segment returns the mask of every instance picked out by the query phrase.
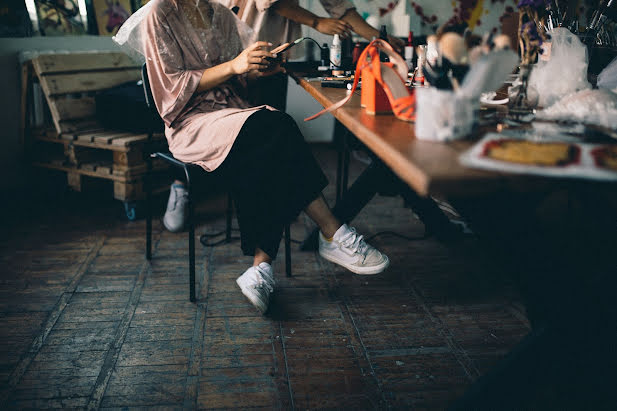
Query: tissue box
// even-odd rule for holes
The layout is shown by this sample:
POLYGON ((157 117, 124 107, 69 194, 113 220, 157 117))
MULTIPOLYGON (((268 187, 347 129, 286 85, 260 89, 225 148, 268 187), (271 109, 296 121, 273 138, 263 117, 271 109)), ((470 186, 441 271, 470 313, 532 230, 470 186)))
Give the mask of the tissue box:
POLYGON ((479 106, 477 100, 454 92, 432 88, 416 88, 416 108, 417 112, 415 126, 415 134, 417 139, 443 142, 458 139, 470 134, 475 120, 474 112, 479 106))

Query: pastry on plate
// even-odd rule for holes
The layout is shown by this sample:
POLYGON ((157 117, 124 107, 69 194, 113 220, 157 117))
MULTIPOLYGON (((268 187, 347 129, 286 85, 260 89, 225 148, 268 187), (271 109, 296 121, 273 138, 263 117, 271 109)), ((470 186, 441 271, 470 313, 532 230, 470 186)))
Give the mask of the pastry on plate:
POLYGON ((513 163, 548 167, 553 166, 565 166, 577 162, 580 157, 580 149, 577 145, 561 142, 538 142, 514 139, 504 139, 502 140, 493 140, 486 143, 483 152, 483 156, 493 159, 513 163))
POLYGON ((605 146, 599 147, 591 151, 591 153, 594 159, 596 166, 601 168, 608 169, 613 171, 617 171, 617 145, 609 145, 605 146))

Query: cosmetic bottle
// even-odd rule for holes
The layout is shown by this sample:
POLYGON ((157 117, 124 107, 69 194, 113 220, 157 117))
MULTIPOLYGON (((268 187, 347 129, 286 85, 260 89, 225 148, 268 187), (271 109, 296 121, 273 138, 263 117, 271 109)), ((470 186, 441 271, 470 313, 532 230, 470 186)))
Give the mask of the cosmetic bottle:
MULTIPOLYGON (((384 42, 388 42, 388 37, 386 27, 385 25, 382 25, 380 29, 379 36, 380 39, 386 41, 384 42)), ((383 62, 389 62, 389 58, 388 57, 385 53, 381 52, 380 53, 380 61, 383 62)))
POLYGON ((409 32, 407 43, 404 49, 404 57, 407 64, 408 70, 409 71, 413 71, 413 55, 414 51, 412 43, 413 43, 413 33, 414 32, 410 31, 409 32))
POLYGON ((331 45, 329 56, 330 63, 330 67, 333 71, 333 75, 337 75, 334 73, 337 71, 341 71, 342 47, 340 38, 338 34, 335 34, 333 38, 332 47, 331 45))
POLYGON ((416 85, 424 85, 425 80, 423 70, 423 66, 425 63, 426 45, 419 45, 417 48, 417 68, 415 77, 415 81, 416 85))
POLYGON ((352 56, 352 65, 354 69, 362 52, 361 44, 358 42, 356 42, 353 49, 352 56))
POLYGON ((318 67, 318 71, 328 71, 330 66, 329 57, 330 59, 330 52, 329 47, 327 43, 323 43, 323 44, 320 50, 320 64, 318 67))

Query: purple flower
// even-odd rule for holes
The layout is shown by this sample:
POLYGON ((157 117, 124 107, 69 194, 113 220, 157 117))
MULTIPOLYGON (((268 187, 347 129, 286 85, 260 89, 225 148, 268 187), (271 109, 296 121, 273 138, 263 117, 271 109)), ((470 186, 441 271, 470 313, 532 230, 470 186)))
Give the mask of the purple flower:
POLYGON ((526 7, 536 10, 543 10, 547 8, 548 2, 547 0, 520 0, 516 6, 520 9, 526 7))

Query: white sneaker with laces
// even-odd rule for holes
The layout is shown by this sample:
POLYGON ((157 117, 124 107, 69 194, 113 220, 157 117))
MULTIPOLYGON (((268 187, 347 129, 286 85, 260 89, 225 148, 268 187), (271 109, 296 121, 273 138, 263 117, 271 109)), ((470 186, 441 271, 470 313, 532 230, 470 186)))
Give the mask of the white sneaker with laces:
POLYGON ((377 274, 385 270, 389 264, 389 260, 387 256, 365 242, 363 236, 358 234, 354 228, 343 224, 336 232, 331 240, 326 239, 320 231, 319 237, 319 253, 322 257, 343 267, 357 274, 366 275, 370 275, 377 274))
POLYGON ((188 209, 188 192, 186 188, 178 184, 172 184, 170 190, 170 195, 168 201, 167 208, 163 219, 163 223, 166 229, 171 232, 179 232, 184 228, 188 209))
POLYGON ((270 264, 263 262, 257 266, 253 266, 247 269, 236 281, 242 292, 255 307, 263 314, 267 311, 271 294, 274 290, 275 283, 274 279, 273 270, 270 264))

